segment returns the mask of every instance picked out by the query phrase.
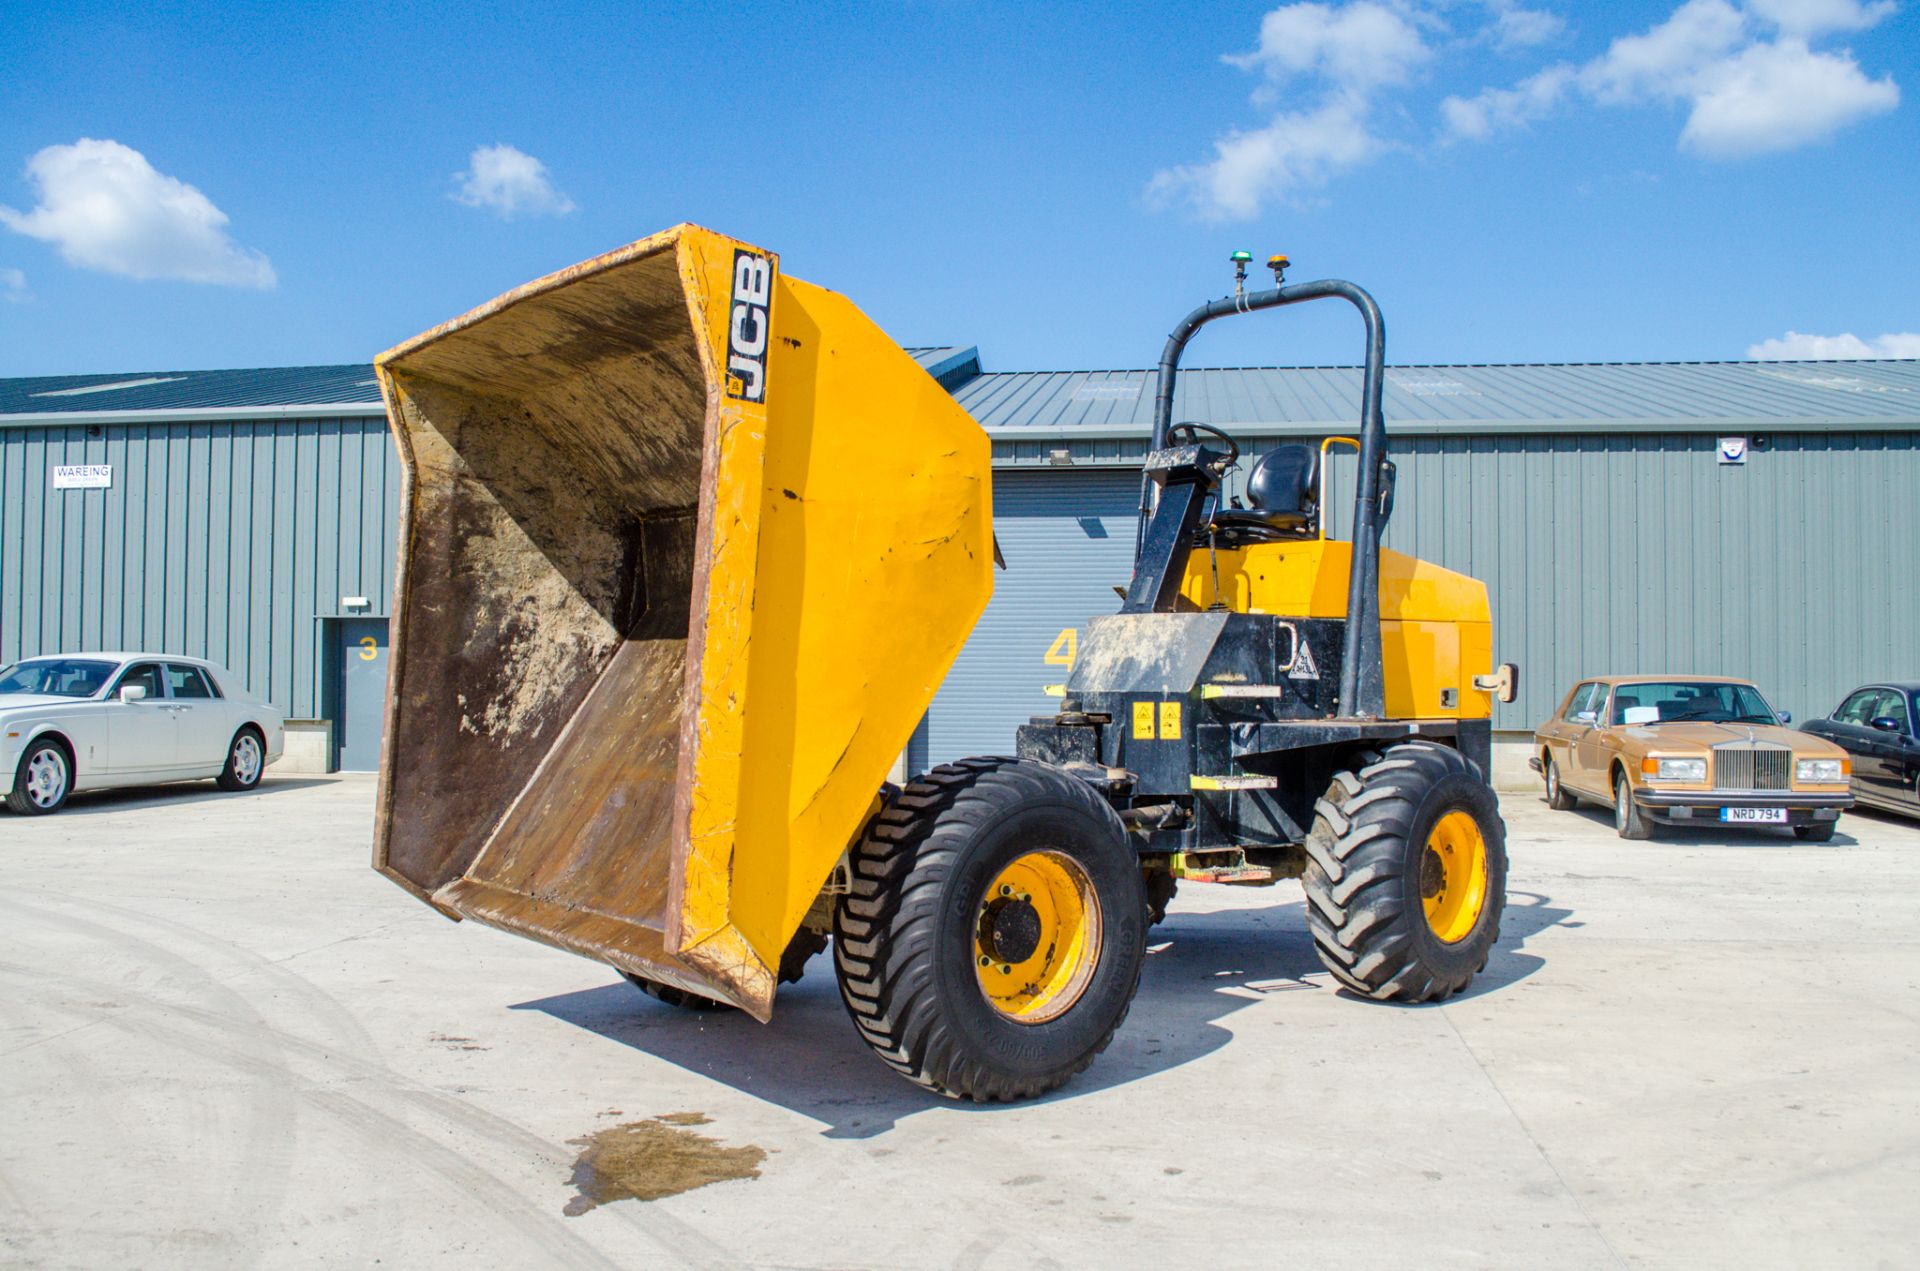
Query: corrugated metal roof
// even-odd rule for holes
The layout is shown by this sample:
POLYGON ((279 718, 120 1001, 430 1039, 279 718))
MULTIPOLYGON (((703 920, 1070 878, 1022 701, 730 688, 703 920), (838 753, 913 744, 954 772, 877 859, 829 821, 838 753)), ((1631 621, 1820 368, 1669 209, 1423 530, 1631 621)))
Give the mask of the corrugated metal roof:
MULTIPOLYGON (((371 364, 227 370, 144 372, 0 379, 0 415, 99 415, 126 412, 219 412, 317 405, 344 407, 343 413, 381 413, 383 409, 371 364)), ((912 348, 908 352, 948 388, 979 372, 979 353, 971 345, 912 348)))
MULTIPOLYGON (((1390 428, 1417 433, 1630 430, 1920 429, 1920 359, 1858 361, 1397 366, 1388 370, 1385 408, 1390 428)), ((71 421, 145 413, 180 417, 291 413, 288 408, 326 405, 339 414, 379 414, 382 409, 370 365, 349 365, 216 371, 144 372, 0 380, 0 421, 19 423, 54 415, 71 421)), ((1150 370, 982 373, 976 347, 928 346, 908 349, 982 423, 1002 439, 1143 435, 1150 425, 1154 375, 1150 370)), ((1258 432, 1350 430, 1357 418, 1360 372, 1352 367, 1191 369, 1180 374, 1174 416, 1258 432)))
MULTIPOLYGON (((1390 428, 1446 432, 1661 428, 1920 427, 1920 359, 1837 362, 1767 362, 1397 366, 1388 369, 1384 407, 1390 428)), ((1150 370, 984 373, 958 387, 956 397, 981 423, 1001 436, 1018 436, 1020 430, 1087 435, 1143 433, 1151 424, 1155 374, 1150 370)), ((1355 367, 1184 369, 1177 382, 1174 417, 1231 426, 1351 428, 1357 420, 1361 374, 1355 367)))
POLYGON ((98 413, 102 412, 263 407, 305 404, 379 404, 379 394, 370 363, 326 366, 197 371, 165 371, 0 379, 0 414, 98 413))

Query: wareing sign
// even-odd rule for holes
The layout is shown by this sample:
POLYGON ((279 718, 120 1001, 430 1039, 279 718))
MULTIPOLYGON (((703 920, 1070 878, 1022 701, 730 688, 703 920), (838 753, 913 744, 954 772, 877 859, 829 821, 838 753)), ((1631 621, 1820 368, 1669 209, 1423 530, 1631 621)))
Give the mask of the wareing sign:
POLYGON ((51 468, 51 484, 54 489, 102 489, 112 487, 112 465, 97 465, 62 465, 51 468))

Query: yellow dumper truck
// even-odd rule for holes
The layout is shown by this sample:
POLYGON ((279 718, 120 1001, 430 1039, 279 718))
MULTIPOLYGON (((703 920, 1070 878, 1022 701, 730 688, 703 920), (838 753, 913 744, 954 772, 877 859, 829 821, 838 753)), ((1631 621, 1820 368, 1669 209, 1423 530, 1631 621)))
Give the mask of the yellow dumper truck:
POLYGON ((778 984, 828 943, 849 1014, 882 1059, 926 1088, 979 1101, 1029 1097, 1060 1085, 1091 1062, 1122 1022, 1139 980, 1146 934, 1182 879, 1253 885, 1303 878, 1310 930, 1333 979, 1362 996, 1420 1002, 1457 992, 1482 967, 1498 933, 1506 873, 1502 824, 1486 781, 1491 695, 1511 692, 1514 669, 1493 670, 1485 587, 1377 546, 1393 495, 1379 403, 1385 338, 1371 298, 1345 282, 1284 285, 1234 295, 1189 314, 1163 359, 1135 570, 1119 613, 1092 621, 1055 714, 1021 726, 1011 755, 945 763, 896 788, 886 778, 991 595, 994 563, 989 439, 953 399, 843 296, 784 275, 774 253, 685 224, 524 286, 381 355, 376 366, 405 472, 375 867, 429 905, 608 963, 668 1002, 731 1005, 768 1020, 778 984), (1220 498, 1239 448, 1217 428, 1169 422, 1181 349, 1214 316, 1325 297, 1357 304, 1370 331, 1353 533, 1336 540, 1322 506, 1325 447, 1283 446, 1250 465, 1243 508, 1220 498))

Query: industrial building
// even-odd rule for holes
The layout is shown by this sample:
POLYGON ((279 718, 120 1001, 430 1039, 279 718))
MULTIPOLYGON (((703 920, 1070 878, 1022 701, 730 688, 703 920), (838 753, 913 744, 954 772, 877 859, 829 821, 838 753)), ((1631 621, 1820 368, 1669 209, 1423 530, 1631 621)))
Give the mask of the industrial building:
MULTIPOLYGON (((1385 409, 1399 490, 1385 545, 1486 580, 1492 592, 1495 658, 1523 667, 1519 700, 1496 709, 1496 737, 1523 738, 1582 674, 1666 671, 1748 675, 1796 718, 1829 711, 1856 682, 1920 673, 1920 539, 1905 526, 1920 479, 1920 361, 1403 366, 1389 369, 1385 409)), ((290 716, 289 763, 310 768, 370 769, 377 763, 399 473, 370 367, 350 366, 0 380, 0 663, 50 651, 132 647, 204 656, 227 665, 290 716)), ((993 437, 995 525, 1007 562, 992 603, 908 750, 911 766, 1008 749, 1017 723, 1050 709, 1086 618, 1113 610, 1129 572, 1153 392, 1151 371, 986 373, 975 348, 912 350, 993 437)), ((1174 417, 1226 427, 1253 453, 1285 440, 1353 432, 1360 374, 1353 367, 1201 369, 1182 373, 1174 417)), ((1334 491, 1335 532, 1347 511, 1334 491)))

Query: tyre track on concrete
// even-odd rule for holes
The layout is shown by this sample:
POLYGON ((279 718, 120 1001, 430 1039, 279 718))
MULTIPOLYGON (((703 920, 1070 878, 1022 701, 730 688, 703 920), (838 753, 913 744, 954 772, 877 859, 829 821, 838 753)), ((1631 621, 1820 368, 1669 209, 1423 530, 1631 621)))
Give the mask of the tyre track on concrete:
MULTIPOLYGON (((291 1174, 291 1156, 280 1148, 297 1140, 297 1104, 273 1083, 248 1085, 246 1096, 248 1127, 230 1193, 273 1221, 284 1211, 291 1174)), ((0 897, 0 905, 22 918, 97 941, 157 969, 184 976, 183 992, 196 987, 252 1022, 263 1034, 271 1031, 264 1017, 241 995, 212 978, 193 960, 102 923, 25 904, 11 897, 0 897)), ((100 995, 136 996, 162 1009, 178 1009, 176 1005, 122 983, 90 979, 84 986, 100 995)), ((82 1055, 80 1044, 69 1029, 55 1039, 70 1066, 82 1055)), ((73 1015, 86 1015, 88 1008, 48 1002, 49 1007, 73 1015)), ((284 1055, 276 1054, 270 1061, 290 1074, 284 1055)), ((27 979, 44 981, 49 975, 27 970, 27 979)), ((97 1017, 109 1028, 119 1021, 112 1015, 97 1017)), ((215 1160, 218 1154, 204 1153, 193 1159, 215 1160)))
MULTIPOLYGON (((249 1055, 233 1046, 216 1047, 199 1056, 219 1062, 230 1058, 247 1063, 255 1074, 290 1084, 306 1081, 281 1059, 289 1051, 349 1082, 369 1082, 403 1105, 443 1120, 513 1156, 541 1161, 562 1178, 571 1167, 571 1155, 514 1122, 425 1087, 378 1061, 370 1061, 286 1031, 264 1020, 230 989, 216 982, 224 997, 238 1002, 241 1013, 254 1019, 253 1029, 222 1012, 170 1001, 150 993, 73 974, 4 967, 37 979, 54 980, 92 991, 110 989, 160 1013, 180 1016, 225 1035, 240 1047, 264 1040, 272 1056, 249 1055)), ((643 1220, 624 1207, 607 1215, 691 1266, 725 1266, 735 1261, 707 1237, 679 1220, 654 1211, 643 1220)), ((378 1126, 383 1135, 398 1133, 430 1152, 442 1151, 439 1144, 357 1097, 334 1093, 308 1102, 360 1126, 378 1126), (341 1106, 342 1098, 366 1116, 341 1106)), ((452 1182, 486 1192, 488 1181, 506 1189, 500 1199, 510 1209, 527 1210, 546 1237, 582 1244, 559 1218, 529 1206, 513 1185, 487 1172, 476 1178, 466 1171, 478 1169, 456 1154, 445 1163, 455 1167, 452 1182)), ((0 897, 0 901, 53 921, 72 923, 117 944, 131 943, 144 947, 164 963, 210 979, 196 964, 138 936, 83 919, 36 909, 0 897)), ((198 941, 255 962, 278 983, 294 989, 294 980, 344 1013, 338 1003, 285 967, 186 927, 198 941)), ((191 1049, 198 1042, 188 1034, 151 1022, 142 1026, 191 1049)), ((126 1021, 103 1017, 97 1026, 125 1025, 126 1021)), ((155 925, 183 928, 162 918, 155 925)), ((133 917, 147 919, 152 916, 122 910, 133 917)), ((366 1035, 355 1019, 351 1031, 366 1035)), ((305 1098, 320 1088, 298 1091, 305 1098)))

